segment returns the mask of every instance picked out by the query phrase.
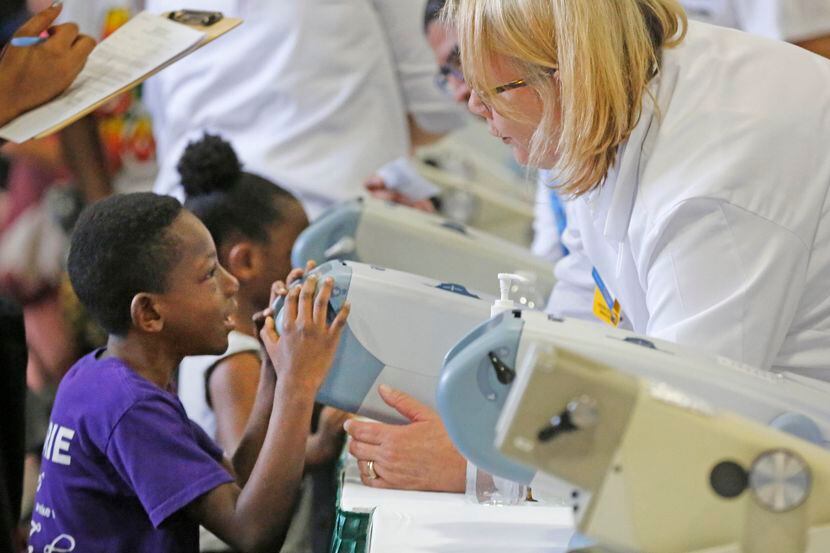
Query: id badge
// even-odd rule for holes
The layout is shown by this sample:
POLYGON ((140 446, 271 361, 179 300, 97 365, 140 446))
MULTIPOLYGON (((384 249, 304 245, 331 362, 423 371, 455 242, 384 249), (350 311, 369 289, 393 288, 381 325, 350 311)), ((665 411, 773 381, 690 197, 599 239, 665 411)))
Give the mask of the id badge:
POLYGON ((596 284, 593 301, 593 312, 595 316, 603 322, 617 328, 621 322, 621 307, 618 301, 612 297, 596 269, 594 267, 592 275, 596 284))

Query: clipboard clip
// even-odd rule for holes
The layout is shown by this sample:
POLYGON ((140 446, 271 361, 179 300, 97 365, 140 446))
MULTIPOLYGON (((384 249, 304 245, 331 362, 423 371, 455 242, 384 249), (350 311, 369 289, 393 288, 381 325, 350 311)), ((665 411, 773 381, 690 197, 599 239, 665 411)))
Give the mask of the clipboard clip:
POLYGON ((204 11, 183 9, 174 11, 168 14, 168 18, 179 23, 194 26, 201 26, 205 27, 210 26, 223 19, 223 13, 214 11, 204 11))

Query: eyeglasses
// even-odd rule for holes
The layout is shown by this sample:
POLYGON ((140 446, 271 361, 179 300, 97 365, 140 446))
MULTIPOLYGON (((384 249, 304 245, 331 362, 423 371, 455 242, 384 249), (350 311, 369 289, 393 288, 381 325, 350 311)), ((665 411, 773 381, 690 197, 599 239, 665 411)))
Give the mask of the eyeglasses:
POLYGON ((460 51, 458 46, 456 45, 449 54, 445 63, 439 66, 439 71, 435 78, 436 85, 447 93, 451 93, 449 82, 450 77, 462 83, 465 81, 461 66, 460 51))
MULTIPOLYGON (((495 96, 507 91, 525 87, 530 84, 525 77, 521 79, 517 79, 490 89, 490 96, 495 96)), ((480 103, 486 110, 491 111, 492 107, 484 98, 483 94, 477 91, 474 91, 480 103)), ((548 76, 554 75, 558 70, 558 68, 546 68, 543 73, 548 76)))
MULTIPOLYGON (((491 95, 497 95, 509 90, 521 88, 529 85, 525 78, 521 78, 498 86, 491 89, 491 95)), ((546 68, 543 73, 548 76, 552 76, 557 72, 558 68, 546 68)))

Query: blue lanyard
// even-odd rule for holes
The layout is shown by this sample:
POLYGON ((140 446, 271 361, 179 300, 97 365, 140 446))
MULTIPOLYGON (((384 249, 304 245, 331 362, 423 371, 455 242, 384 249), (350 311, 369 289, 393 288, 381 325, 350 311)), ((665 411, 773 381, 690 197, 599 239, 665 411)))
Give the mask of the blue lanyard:
POLYGON ((556 190, 550 190, 549 192, 551 208, 554 216, 563 256, 567 256, 569 251, 562 242, 562 240, 567 224, 567 217, 564 205, 556 190))
POLYGON ((595 282, 597 287, 601 294, 609 309, 609 310, 613 311, 614 307, 614 300, 600 276, 596 268, 592 268, 592 276, 595 282))

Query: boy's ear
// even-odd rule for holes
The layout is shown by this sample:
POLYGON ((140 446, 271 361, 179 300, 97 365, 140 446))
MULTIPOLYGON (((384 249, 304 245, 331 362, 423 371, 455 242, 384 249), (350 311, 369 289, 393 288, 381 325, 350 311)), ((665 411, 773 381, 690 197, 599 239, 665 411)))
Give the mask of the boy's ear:
POLYGON ((133 297, 130 308, 132 322, 134 326, 142 332, 151 333, 158 333, 164 328, 164 319, 157 307, 155 300, 151 294, 141 292, 133 297))
POLYGON ((232 246, 229 251, 227 257, 227 265, 226 269, 241 282, 246 282, 255 278, 259 270, 257 266, 258 261, 254 244, 249 241, 240 241, 232 246))

